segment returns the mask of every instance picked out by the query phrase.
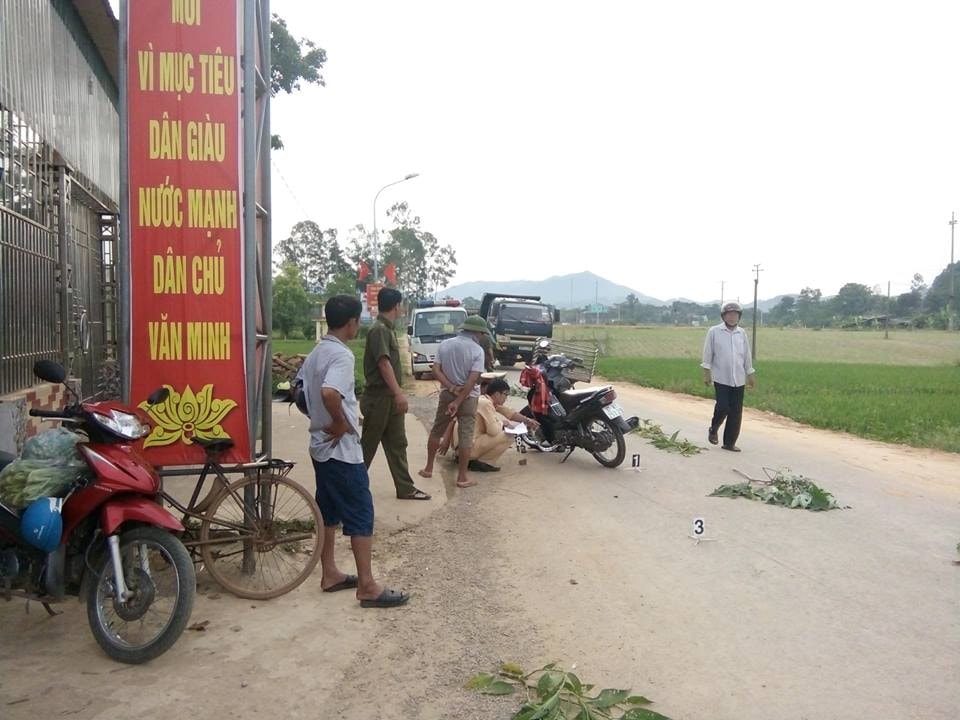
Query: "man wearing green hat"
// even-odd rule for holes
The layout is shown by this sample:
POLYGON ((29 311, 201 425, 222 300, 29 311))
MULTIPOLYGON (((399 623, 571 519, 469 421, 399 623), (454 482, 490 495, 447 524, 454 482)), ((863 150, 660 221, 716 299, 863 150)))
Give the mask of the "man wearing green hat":
POLYGON ((484 352, 480 344, 481 338, 489 332, 483 319, 477 316, 470 316, 464 322, 457 336, 440 343, 432 373, 442 387, 435 422, 429 437, 427 463, 419 473, 421 477, 431 478, 435 457, 447 429, 455 418, 458 422, 460 447, 457 485, 462 488, 469 487, 477 483, 468 477, 467 472, 474 435, 474 429, 479 393, 478 381, 484 370, 484 352))

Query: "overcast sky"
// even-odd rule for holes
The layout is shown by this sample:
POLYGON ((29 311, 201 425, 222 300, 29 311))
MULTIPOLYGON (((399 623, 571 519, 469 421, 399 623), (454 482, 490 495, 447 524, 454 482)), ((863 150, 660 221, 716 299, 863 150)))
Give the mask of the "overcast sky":
POLYGON ((310 38, 327 50, 326 87, 311 87, 273 102, 273 130, 286 144, 273 158, 274 241, 278 242, 303 218, 345 232, 356 223, 372 224, 374 195, 381 186, 415 171, 420 177, 384 191, 377 206, 382 230, 388 205, 405 198, 433 234, 456 249, 460 269, 454 281, 537 279, 586 269, 658 298, 717 299, 724 279, 726 297, 752 298, 752 264, 761 263, 760 296, 769 297, 811 285, 831 295, 847 280, 905 292, 915 271, 930 281, 950 260, 950 212, 960 209, 960 57, 960 2, 727 1, 651 2, 490 1, 483 3, 271 0, 271 9, 286 19, 294 36, 310 38))

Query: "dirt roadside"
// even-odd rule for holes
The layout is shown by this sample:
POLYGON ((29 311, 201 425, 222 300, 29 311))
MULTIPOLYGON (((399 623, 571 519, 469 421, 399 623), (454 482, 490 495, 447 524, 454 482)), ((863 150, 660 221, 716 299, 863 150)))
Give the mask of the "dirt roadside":
MULTIPOLYGON (((514 704, 476 696, 461 688, 467 677, 504 659, 531 666, 554 660, 573 665, 587 681, 633 688, 657 701, 656 709, 675 718, 955 718, 960 704, 960 576, 951 563, 960 531, 960 458, 818 431, 764 414, 747 412, 739 457, 711 449, 689 459, 665 453, 630 437, 627 454, 640 453, 643 469, 606 471, 581 452, 560 466, 560 456, 505 456, 504 471, 463 492, 455 489, 449 463, 424 488, 436 498, 428 504, 396 501, 385 465, 378 462, 371 471, 378 515, 376 569, 390 584, 414 591, 410 607, 395 611, 361 610, 349 593, 322 595, 317 574, 290 595, 264 604, 237 600, 203 579, 193 621, 211 620, 204 632, 188 631, 172 650, 146 667, 119 667, 102 656, 89 634, 82 606, 70 603, 64 616, 48 619, 37 605, 25 616, 22 603, 0 604, 0 718, 158 718, 186 712, 204 716, 315 718, 506 718, 514 704), (787 465, 814 478, 853 509, 817 514, 705 496, 719 484, 736 480, 734 466, 756 476, 763 466, 787 465), (708 542, 696 544, 688 537, 692 517, 706 518, 708 542)), ((618 385, 624 409, 701 442, 709 402, 618 385)), ((425 459, 425 422, 434 412, 433 382, 417 383, 409 426, 411 468, 425 459)), ((277 454, 306 462, 303 418, 276 407, 277 454)), ((347 545, 340 543, 337 556, 350 568, 347 545)))

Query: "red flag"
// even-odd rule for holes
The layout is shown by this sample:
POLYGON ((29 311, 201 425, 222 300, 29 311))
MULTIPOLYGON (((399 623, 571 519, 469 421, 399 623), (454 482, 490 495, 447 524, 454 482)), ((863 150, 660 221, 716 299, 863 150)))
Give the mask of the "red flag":
POLYGON ((396 271, 397 269, 395 265, 391 263, 384 270, 384 276, 390 283, 392 285, 396 286, 397 282, 396 275, 396 271))
POLYGON ((365 261, 361 261, 359 267, 359 272, 358 279, 361 283, 363 281, 370 275, 371 271, 369 267, 365 261))

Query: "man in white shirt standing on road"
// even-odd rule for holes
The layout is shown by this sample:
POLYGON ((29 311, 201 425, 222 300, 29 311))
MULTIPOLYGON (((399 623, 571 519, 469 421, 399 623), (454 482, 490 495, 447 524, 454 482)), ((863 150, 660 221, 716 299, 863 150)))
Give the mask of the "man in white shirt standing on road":
POLYGON ((740 432, 745 384, 755 388, 754 369, 752 365, 752 355, 746 333, 739 325, 743 310, 737 302, 725 303, 721 311, 723 322, 710 328, 705 341, 701 366, 704 372, 704 384, 708 386, 712 383, 715 389, 716 404, 708 435, 709 443, 716 445, 719 441, 718 435, 721 424, 724 428, 722 449, 734 452, 741 452, 736 443, 740 432))
POLYGON ((362 304, 357 297, 338 295, 329 299, 324 308, 329 330, 306 359, 303 366, 303 388, 310 419, 310 453, 315 472, 317 501, 324 523, 324 537, 321 555, 322 576, 321 589, 329 593, 353 589, 363 608, 388 608, 404 605, 410 597, 407 593, 383 587, 374 578, 372 571, 372 547, 374 528, 374 507, 360 440, 359 405, 355 391, 354 354, 346 344, 358 335, 362 304), (350 538, 358 575, 345 574, 337 566, 335 556, 335 529, 342 525, 343 534, 350 538))

